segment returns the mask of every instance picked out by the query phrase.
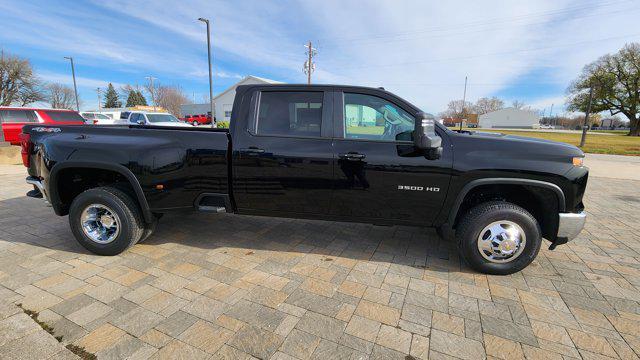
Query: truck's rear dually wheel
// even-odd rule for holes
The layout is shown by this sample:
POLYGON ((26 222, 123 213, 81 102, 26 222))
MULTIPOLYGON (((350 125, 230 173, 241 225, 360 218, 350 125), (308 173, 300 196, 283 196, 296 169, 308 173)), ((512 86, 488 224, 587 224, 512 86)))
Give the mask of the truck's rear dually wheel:
POLYGON ((484 273, 500 275, 511 274, 521 270, 531 263, 538 254, 542 240, 540 227, 536 219, 525 209, 512 203, 501 201, 493 201, 478 205, 467 212, 462 218, 456 229, 456 237, 459 243, 459 249, 462 256, 473 269, 484 273))
POLYGON ((145 230, 145 226, 139 208, 129 195, 118 189, 111 187, 100 187, 87 190, 78 195, 73 201, 70 207, 69 218, 71 229, 78 242, 84 247, 95 254, 104 255, 117 255, 140 240, 145 230))

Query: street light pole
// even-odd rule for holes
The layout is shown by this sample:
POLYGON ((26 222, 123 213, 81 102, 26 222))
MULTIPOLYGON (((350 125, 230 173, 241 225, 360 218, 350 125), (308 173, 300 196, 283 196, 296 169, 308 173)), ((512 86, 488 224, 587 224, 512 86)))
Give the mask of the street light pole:
POLYGON ((77 110, 79 113, 79 103, 77 89, 75 73, 74 66, 74 62, 72 57, 63 57, 66 59, 70 60, 72 73, 73 81, 74 85, 74 89, 76 104, 77 110))
POLYGON ((207 46, 208 56, 209 78, 209 88, 210 102, 211 122, 211 126, 214 127, 216 126, 215 121, 214 107, 213 100, 212 76, 212 68, 211 51, 210 28, 210 21, 205 18, 198 18, 198 20, 203 22, 206 24, 207 34, 207 46))
POLYGON ((466 100, 467 82, 467 76, 465 76, 465 81, 463 99, 462 106, 462 110, 460 122, 460 131, 462 131, 463 124, 463 120, 462 118, 465 114, 465 104, 466 100))
POLYGON ((588 103, 583 126, 581 140, 580 145, 581 149, 585 144, 588 125, 588 120, 590 115, 592 103, 593 93, 593 87, 591 86, 589 90, 589 96, 588 103))

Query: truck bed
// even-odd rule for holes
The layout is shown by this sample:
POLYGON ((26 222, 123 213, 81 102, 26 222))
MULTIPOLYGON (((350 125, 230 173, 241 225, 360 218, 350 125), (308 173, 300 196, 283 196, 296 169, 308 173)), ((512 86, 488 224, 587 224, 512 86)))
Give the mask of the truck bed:
POLYGON ((175 128, 151 126, 27 126, 23 129, 30 134, 35 147, 29 169, 30 176, 49 178, 49 185, 65 182, 74 182, 73 178, 65 176, 65 169, 76 168, 95 168, 106 166, 125 173, 125 169, 138 181, 151 211, 194 207, 203 194, 229 194, 230 148, 229 134, 227 129, 193 128, 175 128))

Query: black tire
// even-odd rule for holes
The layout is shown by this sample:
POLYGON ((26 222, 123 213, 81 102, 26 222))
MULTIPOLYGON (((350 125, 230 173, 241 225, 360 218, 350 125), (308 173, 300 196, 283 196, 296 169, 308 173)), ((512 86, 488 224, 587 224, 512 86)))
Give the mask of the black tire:
POLYGON ((472 269, 486 274, 499 275, 507 275, 520 271, 531 263, 537 255, 542 244, 541 230, 537 220, 525 209, 512 203, 501 201, 494 201, 481 204, 471 209, 463 216, 456 229, 456 237, 459 243, 459 252, 472 269), (513 260, 508 262, 498 263, 489 261, 482 256, 478 247, 478 239, 484 228, 493 222, 503 220, 510 221, 520 226, 526 237, 526 243, 520 255, 513 260))
POLYGON ((118 189, 111 187, 100 187, 87 190, 76 197, 71 204, 69 215, 69 222, 73 233, 78 242, 85 248, 93 253, 100 255, 117 255, 136 243, 142 237, 144 230, 144 223, 138 206, 126 193, 118 189), (105 206, 114 212, 120 220, 119 228, 119 232, 115 239, 108 243, 101 243, 94 241, 83 232, 81 217, 84 210, 91 204, 96 204, 105 206))

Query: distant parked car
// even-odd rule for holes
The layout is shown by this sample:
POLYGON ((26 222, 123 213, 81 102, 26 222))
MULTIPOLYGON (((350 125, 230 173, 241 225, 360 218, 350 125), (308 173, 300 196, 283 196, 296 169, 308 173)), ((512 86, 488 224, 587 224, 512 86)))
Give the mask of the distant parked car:
POLYGON ((197 115, 191 115, 190 119, 186 122, 188 122, 194 126, 209 124, 211 123, 211 117, 205 114, 199 114, 197 115))
POLYGON ((115 120, 107 115, 95 112, 84 112, 80 115, 86 120, 85 122, 86 124, 103 125, 111 125, 115 124, 115 120))
MULTIPOLYGON (((173 115, 168 113, 150 112, 126 112, 128 114, 127 124, 131 125, 132 124, 145 125, 164 126, 189 127, 192 126, 180 120, 173 115)), ((121 114, 126 114, 124 112, 121 114)))
POLYGON ((540 124, 539 129, 553 129, 556 128, 552 125, 546 124, 540 124))
POLYGON ((24 125, 42 124, 51 125, 81 125, 85 123, 85 119, 77 112, 72 110, 50 109, 27 108, 19 107, 0 107, 0 122, 2 129, 0 136, 0 142, 5 141, 15 145, 20 145, 19 135, 24 125))

